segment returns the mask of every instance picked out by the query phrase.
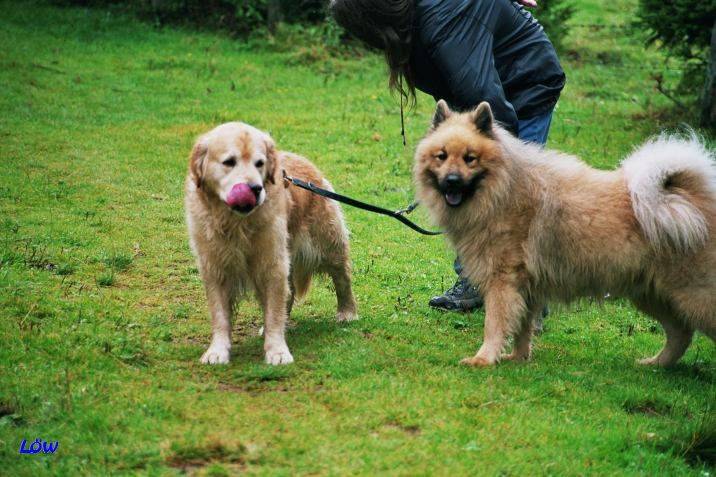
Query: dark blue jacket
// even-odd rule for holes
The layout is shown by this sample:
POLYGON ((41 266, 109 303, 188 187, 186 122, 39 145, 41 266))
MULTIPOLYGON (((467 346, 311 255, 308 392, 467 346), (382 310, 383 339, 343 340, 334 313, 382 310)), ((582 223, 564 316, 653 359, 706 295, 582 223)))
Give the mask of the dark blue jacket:
POLYGON ((518 133, 518 119, 526 119, 542 114, 553 108, 558 99, 566 79, 553 46, 548 39, 541 25, 519 3, 508 0, 416 0, 415 20, 411 58, 410 62, 416 87, 437 99, 445 99, 453 109, 468 110, 484 100, 489 102, 496 118, 516 134, 518 133))

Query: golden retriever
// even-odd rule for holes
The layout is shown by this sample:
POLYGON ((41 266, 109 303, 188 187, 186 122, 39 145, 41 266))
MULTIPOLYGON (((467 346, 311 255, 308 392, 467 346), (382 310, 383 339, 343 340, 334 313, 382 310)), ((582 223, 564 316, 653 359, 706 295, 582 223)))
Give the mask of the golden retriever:
POLYGON ((185 208, 191 246, 204 284, 212 321, 213 336, 209 347, 201 358, 201 363, 224 364, 230 360, 232 311, 236 303, 249 292, 254 292, 263 309, 265 362, 275 365, 292 363, 293 359, 285 340, 285 324, 294 300, 302 297, 308 291, 313 273, 325 272, 333 279, 338 303, 337 321, 356 320, 356 306, 352 291, 348 235, 339 204, 294 187, 282 180, 282 172, 330 188, 330 184, 308 160, 294 154, 277 151, 270 135, 247 124, 231 122, 219 126, 198 139, 192 150, 185 188, 185 208))
POLYGON ((548 300, 568 301, 578 297, 613 295, 629 298, 638 308, 660 322, 666 333, 666 345, 656 356, 640 361, 644 364, 670 366, 682 357, 697 329, 716 341, 716 165, 713 154, 694 137, 687 140, 665 135, 648 142, 624 160, 615 171, 597 171, 576 158, 517 140, 494 121, 489 105, 483 102, 472 112, 456 113, 440 100, 430 130, 415 150, 414 177, 420 202, 427 207, 461 257, 466 276, 484 295, 486 310, 484 341, 475 356, 463 360, 464 365, 491 366, 501 359, 526 360, 530 358, 533 324, 548 300), (507 338, 514 335, 513 353, 501 357, 507 338))

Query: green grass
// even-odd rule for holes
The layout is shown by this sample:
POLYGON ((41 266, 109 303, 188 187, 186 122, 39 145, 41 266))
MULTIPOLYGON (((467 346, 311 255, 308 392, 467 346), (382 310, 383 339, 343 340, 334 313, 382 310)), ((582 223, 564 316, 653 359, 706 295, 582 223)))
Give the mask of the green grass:
MULTIPOLYGON (((328 58, 317 49, 260 48, 216 35, 185 30, 161 30, 101 11, 56 8, 37 3, 2 2, 0 22, 0 150, 3 156, 0 189, 0 475, 198 474, 203 475, 251 474, 552 475, 713 475, 716 351, 712 343, 700 335, 679 366, 671 370, 641 368, 633 361, 657 351, 664 341, 661 329, 622 300, 554 307, 531 363, 478 370, 460 367, 457 360, 474 352, 482 337, 483 312, 467 315, 429 311, 426 300, 452 284, 451 253, 440 238, 421 237, 393 221, 352 209, 345 210, 352 237, 355 288, 362 320, 345 326, 333 323, 334 299, 327 281, 320 279, 304 304, 295 307, 288 340, 297 363, 275 369, 262 364, 261 312, 253 302, 241 306, 235 322, 233 363, 223 367, 204 367, 197 362, 209 340, 210 329, 202 286, 189 251, 183 218, 182 191, 189 150, 196 136, 221 122, 238 119, 271 131, 280 146, 312 158, 341 192, 398 208, 411 200, 410 153, 426 127, 434 101, 421 95, 418 108, 407 115, 408 148, 401 145, 397 102, 386 92, 385 72, 380 57, 328 58), (18 455, 20 440, 39 438, 61 442, 55 455, 18 455)), ((670 104, 653 89, 649 74, 665 64, 656 51, 643 51, 641 38, 628 30, 576 28, 568 39, 564 63, 569 79, 554 119, 550 145, 579 155, 598 167, 613 167, 634 145, 664 128, 670 104)), ((633 18, 634 0, 579 0, 575 23, 627 24, 633 18)))

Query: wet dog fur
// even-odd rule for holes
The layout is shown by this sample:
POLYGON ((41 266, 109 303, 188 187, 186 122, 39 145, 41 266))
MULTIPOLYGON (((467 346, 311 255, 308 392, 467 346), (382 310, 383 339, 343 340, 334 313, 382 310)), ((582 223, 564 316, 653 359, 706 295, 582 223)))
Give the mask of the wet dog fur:
POLYGON ((483 343, 475 355, 461 362, 474 366, 492 366, 501 359, 522 360, 530 359, 533 324, 547 302, 554 300, 565 302, 584 296, 602 297, 605 293, 630 299, 638 308, 660 322, 666 332, 666 344, 658 354, 640 363, 664 366, 673 365, 685 353, 697 329, 716 341, 716 165, 713 155, 696 138, 660 137, 649 141, 624 160, 618 169, 610 171, 595 170, 576 158, 519 141, 495 122, 488 104, 483 102, 472 112, 456 113, 440 100, 430 130, 415 150, 414 177, 420 202, 425 205, 461 258, 465 275, 484 294, 486 317, 483 343), (501 355, 508 338, 515 337, 512 353, 501 355))
POLYGON ((266 133, 246 124, 234 122, 221 125, 199 138, 192 150, 185 187, 185 207, 191 247, 203 280, 212 321, 212 341, 200 361, 209 364, 224 364, 230 361, 232 312, 240 300, 253 291, 263 310, 265 361, 270 364, 287 364, 294 361, 285 340, 285 324, 295 299, 301 298, 309 290, 312 274, 326 272, 333 280, 338 302, 337 321, 356 320, 356 305, 352 291, 348 233, 338 204, 287 184, 282 179, 282 172, 330 188, 330 184, 308 160, 295 154, 276 150, 273 139, 266 133), (247 184, 255 195, 254 205, 239 209, 228 206, 231 189, 238 184, 247 184))

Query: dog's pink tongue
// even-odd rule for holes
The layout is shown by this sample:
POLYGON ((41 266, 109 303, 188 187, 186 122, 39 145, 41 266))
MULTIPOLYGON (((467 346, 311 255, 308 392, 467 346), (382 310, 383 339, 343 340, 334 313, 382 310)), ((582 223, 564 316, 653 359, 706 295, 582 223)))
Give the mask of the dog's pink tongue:
POLYGON ((240 183, 234 185, 228 195, 226 202, 230 207, 241 207, 239 208, 254 207, 256 204, 256 196, 247 183, 240 183))
POLYGON ((449 205, 454 206, 458 205, 461 203, 462 199, 462 193, 456 192, 449 192, 445 194, 446 201, 447 201, 449 205))

